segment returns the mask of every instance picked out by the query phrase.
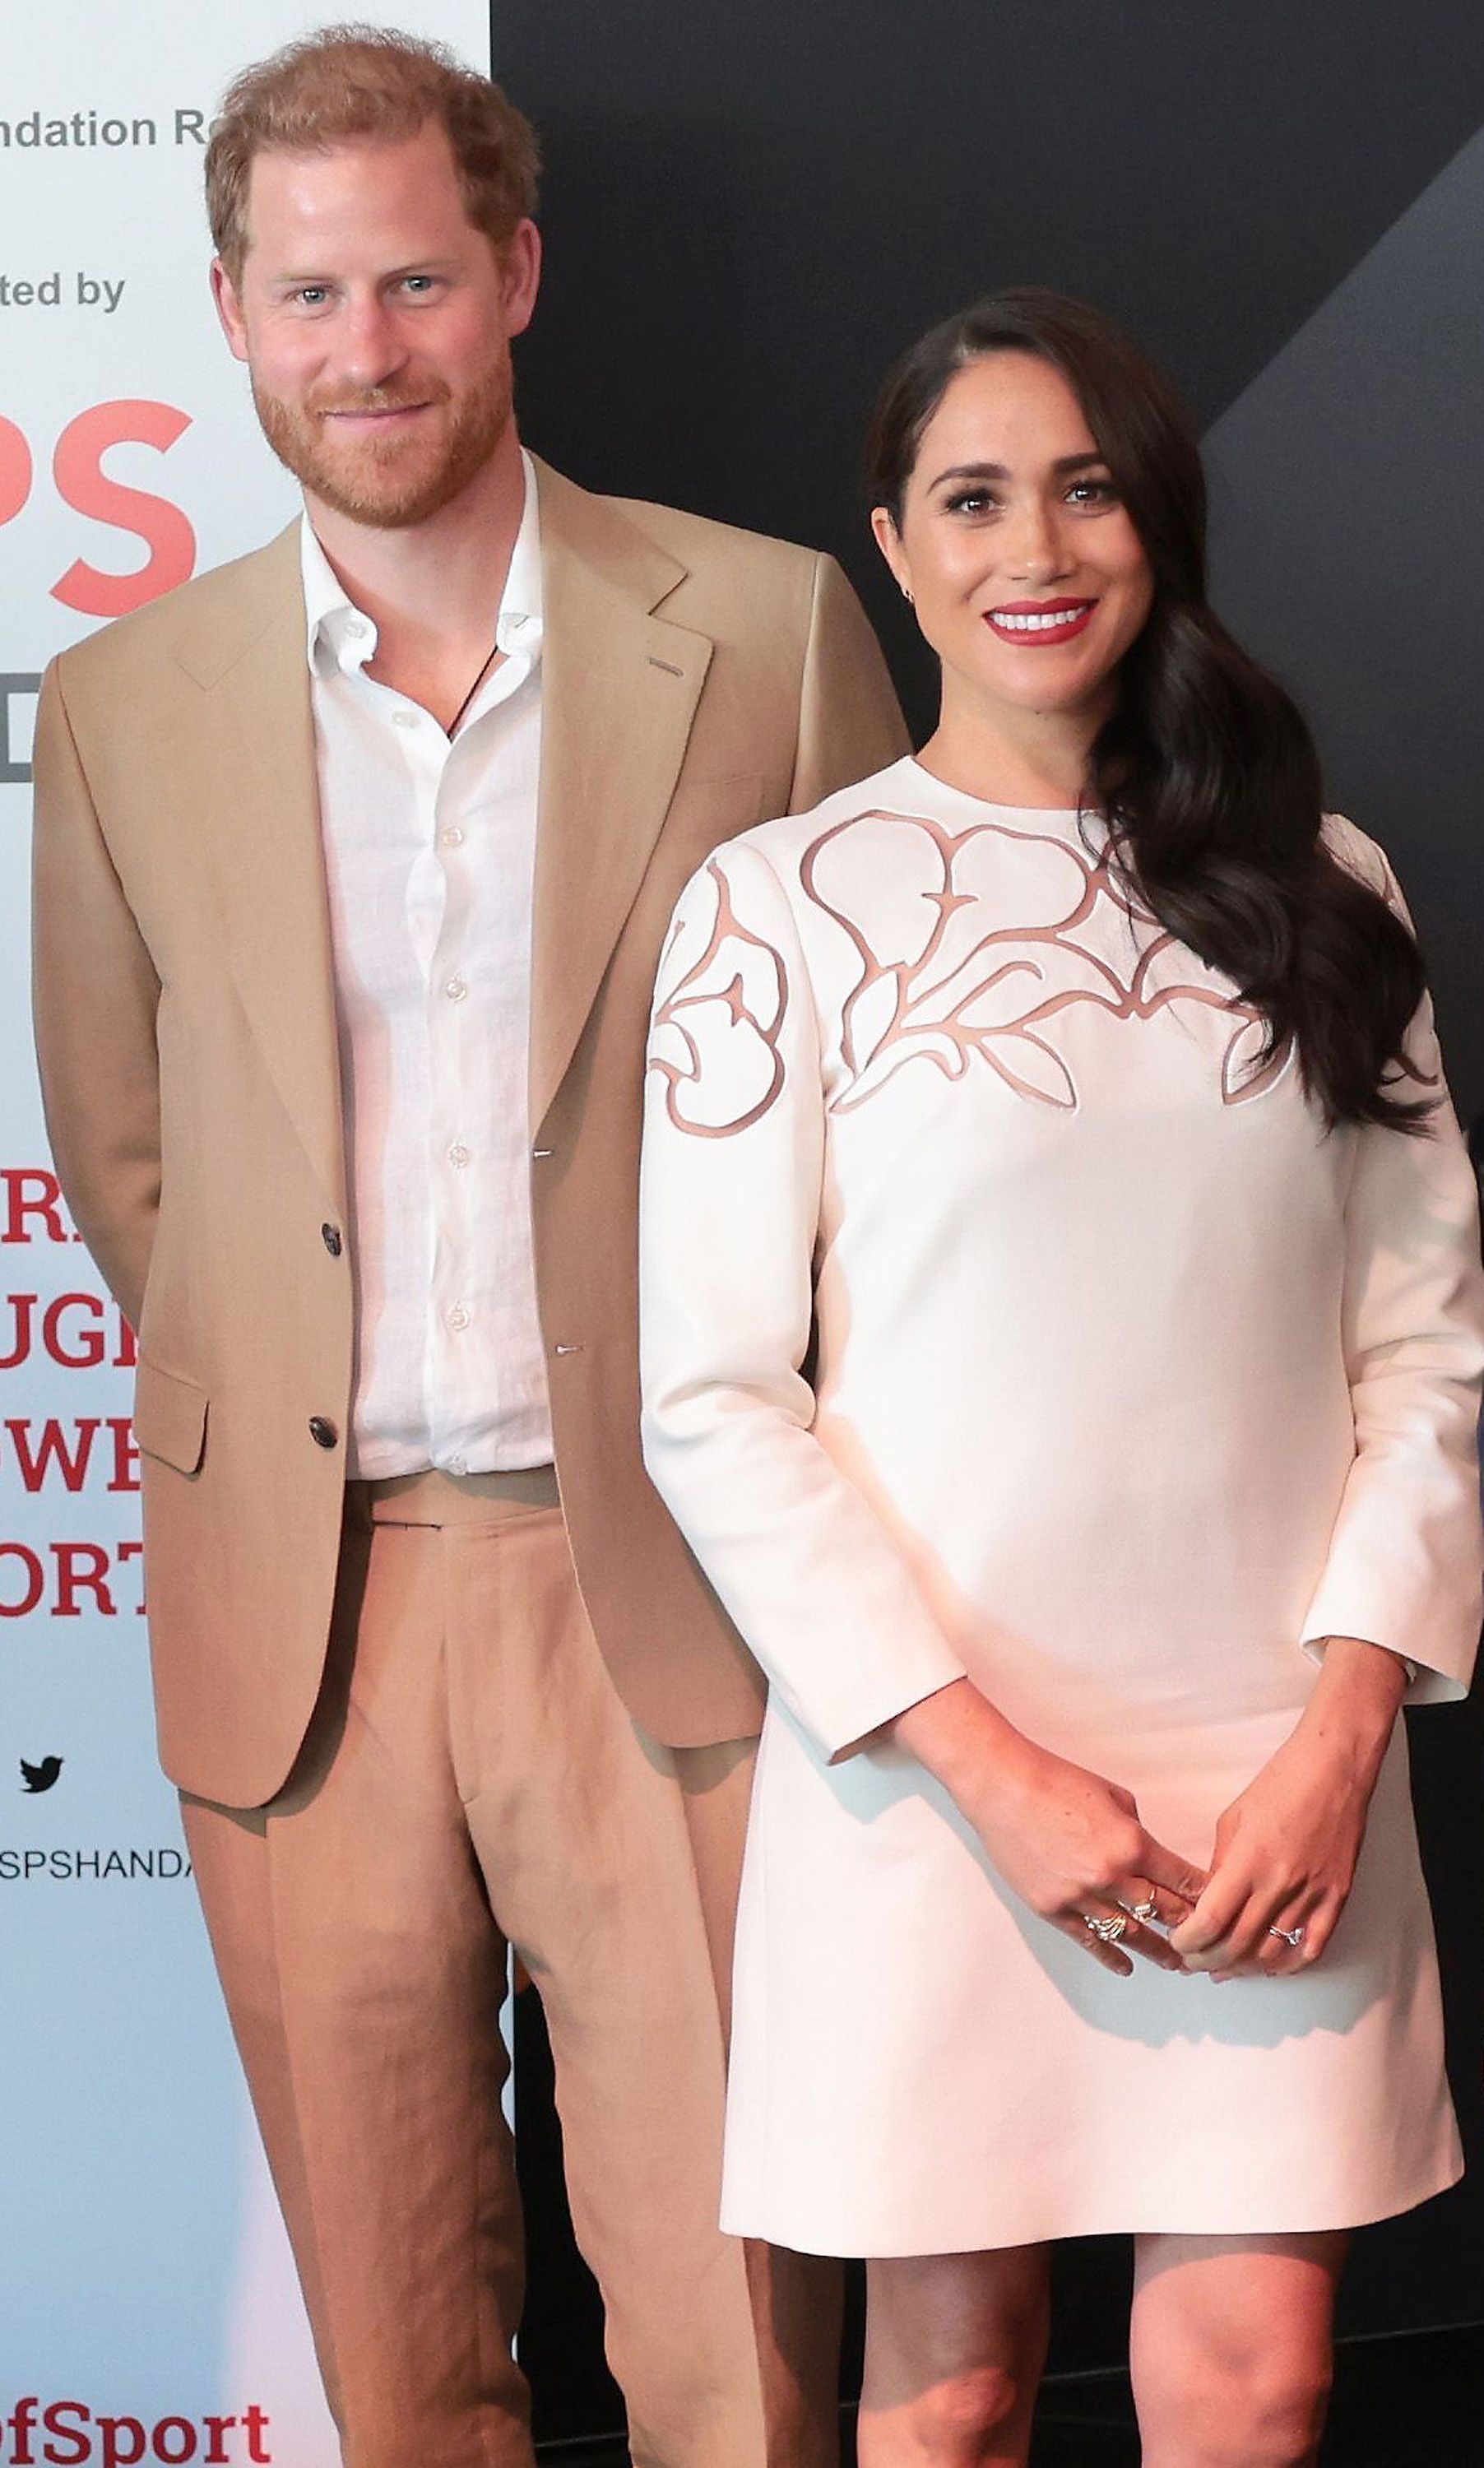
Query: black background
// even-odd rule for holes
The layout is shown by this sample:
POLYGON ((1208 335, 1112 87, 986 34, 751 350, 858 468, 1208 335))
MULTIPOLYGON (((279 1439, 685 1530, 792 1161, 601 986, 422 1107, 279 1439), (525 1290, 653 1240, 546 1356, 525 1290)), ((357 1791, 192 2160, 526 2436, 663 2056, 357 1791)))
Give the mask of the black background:
MULTIPOLYGON (((1476 692, 1484 615, 1484 218, 1470 216, 1470 184, 1447 194, 1458 287, 1399 360, 1383 286, 1353 295, 1349 279, 1484 126, 1484 10, 1471 0, 692 0, 688 7, 496 0, 493 67, 543 135, 548 275, 536 327, 520 348, 521 426, 532 445, 586 486, 674 502, 839 554, 879 625, 919 738, 932 725, 932 674, 870 545, 856 478, 865 414, 887 361, 927 323, 999 283, 1037 280, 1085 293, 1127 323, 1173 371, 1205 428, 1219 423, 1217 602, 1310 703, 1338 793, 1397 855, 1431 962, 1447 1055, 1464 1113, 1484 1109, 1484 1029, 1479 999, 1484 854, 1476 692), (1283 361, 1306 417, 1255 448, 1244 405, 1337 292, 1352 305, 1342 405, 1333 352, 1283 361), (1373 375, 1394 416, 1369 423, 1364 399, 1373 375)), ((1454 2087, 1476 2162, 1484 2161, 1483 1747, 1473 1710, 1414 1717, 1419 1802, 1449 1988, 1454 2087)), ((522 2351, 550 2434, 615 2420, 592 2364, 594 2325, 562 2242, 553 2125, 539 2094, 539 2018, 521 2020, 523 2165, 534 2211, 532 2299, 522 2351)), ((1361 2238, 1346 2294, 1349 2327, 1484 2319, 1484 2193, 1469 2187, 1361 2238)), ((1120 2355, 1127 2260, 1103 2243, 1065 2255, 1054 2363, 1084 2366, 1120 2355)))

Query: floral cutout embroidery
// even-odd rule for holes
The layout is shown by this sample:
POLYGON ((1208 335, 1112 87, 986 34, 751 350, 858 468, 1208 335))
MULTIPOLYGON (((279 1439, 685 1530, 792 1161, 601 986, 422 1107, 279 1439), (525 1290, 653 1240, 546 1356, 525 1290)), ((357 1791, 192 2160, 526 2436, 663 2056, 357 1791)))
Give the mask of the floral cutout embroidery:
MULTIPOLYGON (((717 890, 717 911, 705 949, 686 972, 674 994, 657 1005, 652 1025, 649 1067, 666 1080, 666 1110, 674 1126, 700 1137, 729 1136, 749 1128, 768 1111, 784 1086, 785 1065, 778 1042, 788 1006, 788 979, 784 960, 771 945, 742 925, 734 912, 730 883, 714 858, 704 870, 717 890), (705 1120, 705 1093, 727 1089, 726 1111, 716 1122, 705 1120), (705 1071, 702 1040, 713 1069, 705 1071)), ((661 979, 685 924, 677 919, 661 964, 661 979)))
MULTIPOLYGON (((1221 1105, 1246 1105, 1270 1090, 1293 1063, 1291 1040, 1269 1046, 1268 1022, 1162 928, 1119 866, 1116 837, 1101 852, 997 822, 975 823, 957 834, 935 818, 876 810, 846 817, 809 845, 799 866, 804 896, 849 939, 860 966, 841 1009, 837 1040, 844 1078, 829 1108, 841 1115, 860 1107, 908 1063, 925 1060, 954 1081, 979 1061, 1025 1101, 1072 1112, 1081 1102, 1070 1065, 1052 1039, 1055 1021, 1075 1006, 1094 1006, 1115 1020, 1149 1020, 1178 1003, 1191 1003, 1228 1016, 1233 1024, 1220 1062, 1221 1105), (993 857, 1002 843, 1035 845, 1050 857, 1048 913, 1039 921, 982 929, 987 899, 963 883, 975 851, 993 857), (852 837, 879 827, 915 835, 922 870, 923 932, 915 949, 902 950, 906 915, 898 867, 887 880, 856 850, 844 864, 852 837), (1148 936, 1122 971, 1081 935, 1104 901, 1148 936)), ((707 1138, 733 1135, 765 1116, 784 1087, 785 1068, 779 1041, 789 993, 783 955, 738 919, 726 876, 714 858, 705 869, 717 891, 717 911, 705 948, 656 1009, 651 1064, 667 1081, 667 1112, 675 1127, 707 1138)))
POLYGON ((921 1057, 956 1081, 977 1056, 1023 1099, 1074 1111, 1080 1099, 1069 1064, 1045 1032, 1052 1021, 1074 1006, 1094 1005, 1119 1020, 1147 1019, 1185 1000, 1231 1016, 1234 1025, 1221 1063, 1221 1103, 1244 1104, 1270 1089, 1290 1064, 1290 1040, 1269 1051, 1267 1019, 1207 972, 1207 983, 1193 982, 1188 971, 1202 965, 1154 918, 1118 865, 1116 838, 1099 856, 1080 845, 997 823, 977 824, 957 834, 937 819, 875 811, 835 824, 806 851, 799 870, 806 896, 848 935, 860 958, 861 973, 842 1008, 839 1046, 850 1085, 833 1102, 841 1114, 862 1104, 908 1061, 921 1057), (830 898, 821 878, 831 853, 859 829, 883 822, 921 835, 929 881, 922 896, 934 914, 920 951, 888 962, 877 955, 847 884, 830 898), (1065 879, 1062 904, 1041 922, 980 930, 984 899, 961 885, 963 860, 982 841, 1036 845, 1060 861, 1065 879), (1105 900, 1150 937, 1124 974, 1078 934, 1105 900))

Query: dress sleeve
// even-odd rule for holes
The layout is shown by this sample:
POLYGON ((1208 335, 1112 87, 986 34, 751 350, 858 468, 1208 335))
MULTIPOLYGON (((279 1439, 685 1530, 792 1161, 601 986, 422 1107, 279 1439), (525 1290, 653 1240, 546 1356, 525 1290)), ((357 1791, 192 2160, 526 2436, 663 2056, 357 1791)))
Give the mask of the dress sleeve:
MULTIPOLYGON (((1414 1136, 1368 1124, 1358 1131, 1345 1216, 1344 1335, 1357 1448, 1324 1569, 1304 1626, 1303 1642, 1313 1652, 1331 1635, 1354 1636, 1386 1647, 1416 1667, 1411 1702, 1454 1700, 1467 1690, 1479 1637, 1481 1548, 1477 1429, 1484 1350, 1484 1276, 1480 1270, 1477 1183, 1447 1093, 1430 1004, 1425 997, 1404 1042, 1409 1085, 1398 1091, 1432 1100, 1425 1130, 1414 1136)), ((1404 920, 1406 909, 1386 860, 1354 827, 1340 826, 1347 840, 1336 853, 1373 879, 1404 920)))
POLYGON ((813 1260, 825 1157, 825 1116, 814 1001, 789 903, 771 864, 755 847, 735 843, 710 857, 681 895, 662 959, 651 1032, 641 1192, 641 1342, 644 1453, 651 1477, 729 1613, 791 1711, 832 1759, 964 1670, 874 1509, 812 1434, 814 1399, 802 1371, 811 1330, 813 1260))

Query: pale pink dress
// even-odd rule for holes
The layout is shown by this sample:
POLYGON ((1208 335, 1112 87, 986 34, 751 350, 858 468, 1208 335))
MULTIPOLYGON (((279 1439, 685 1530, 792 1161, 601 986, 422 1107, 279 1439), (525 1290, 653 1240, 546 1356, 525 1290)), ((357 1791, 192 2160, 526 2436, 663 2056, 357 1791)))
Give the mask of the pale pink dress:
MULTIPOLYGON (((729 2228, 806 2250, 874 2255, 959 2251, 1099 2231, 1279 2232, 1331 2228, 1409 2207, 1458 2174, 1429 1913, 1415 1845, 1402 1726, 1385 1762, 1352 1899, 1329 1952, 1309 1975, 1277 1981, 1109 1975, 1005 1889, 950 1801, 905 1754, 867 1739, 881 1721, 966 1669, 1029 1736, 1130 1788, 1154 1834, 1204 1863, 1218 1816, 1292 1728, 1317 1674, 1306 1646, 1336 1633, 1372 1639, 1416 1661, 1415 1699, 1458 1696, 1472 1665, 1480 1611, 1475 1420, 1483 1349, 1473 1180, 1445 1099, 1428 1138, 1322 1128, 1290 1055, 1263 1056, 1264 1025, 1129 895, 1095 820, 982 805, 905 760, 806 814, 764 825, 713 856, 686 890, 663 961, 651 1043, 642 1222, 646 1446, 652 1475, 773 1684, 758 1773, 740 1921, 723 2219, 729 2228)), ((1442 1095, 1427 1017, 1411 1036, 1412 1092, 1442 1095)), ((1397 895, 1375 845, 1336 822, 1340 856, 1397 895)))

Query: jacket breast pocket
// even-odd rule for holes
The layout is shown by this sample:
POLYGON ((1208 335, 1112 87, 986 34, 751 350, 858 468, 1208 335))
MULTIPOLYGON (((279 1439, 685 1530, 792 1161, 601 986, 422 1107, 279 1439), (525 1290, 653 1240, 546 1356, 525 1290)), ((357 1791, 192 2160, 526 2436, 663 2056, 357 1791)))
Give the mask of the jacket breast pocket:
POLYGON ((199 1471, 204 1455, 209 1402, 207 1392, 193 1382, 162 1368, 142 1355, 138 1362, 134 1412, 135 1438, 141 1452, 191 1476, 199 1471))
POLYGON ((692 779, 683 775, 672 799, 666 819, 666 837, 678 844, 697 844, 701 852, 742 832, 770 816, 765 773, 739 773, 692 779))

